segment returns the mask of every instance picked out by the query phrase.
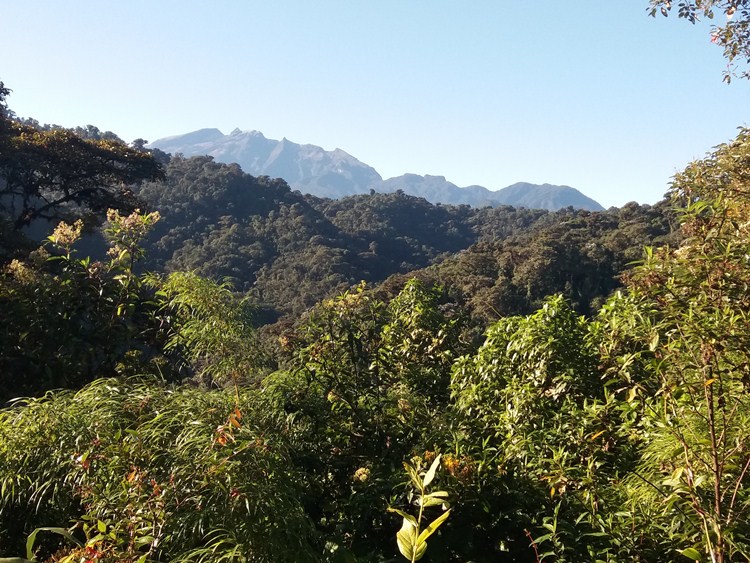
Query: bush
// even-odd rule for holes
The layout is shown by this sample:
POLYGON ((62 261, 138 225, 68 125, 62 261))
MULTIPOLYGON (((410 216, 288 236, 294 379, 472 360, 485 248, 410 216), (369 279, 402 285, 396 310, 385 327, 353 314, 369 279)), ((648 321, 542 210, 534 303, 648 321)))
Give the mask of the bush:
POLYGON ((42 525, 68 526, 71 522, 101 522, 100 537, 93 537, 94 548, 115 558, 134 560, 143 555, 155 561, 302 561, 311 558, 308 540, 312 531, 297 499, 299 493, 285 450, 273 441, 273 417, 265 411, 255 392, 242 390, 236 403, 234 390, 208 392, 192 388, 169 388, 151 380, 111 379, 95 381, 77 393, 55 393, 0 412, 0 528, 6 530, 0 549, 7 554, 22 553, 20 543, 31 530, 42 525))

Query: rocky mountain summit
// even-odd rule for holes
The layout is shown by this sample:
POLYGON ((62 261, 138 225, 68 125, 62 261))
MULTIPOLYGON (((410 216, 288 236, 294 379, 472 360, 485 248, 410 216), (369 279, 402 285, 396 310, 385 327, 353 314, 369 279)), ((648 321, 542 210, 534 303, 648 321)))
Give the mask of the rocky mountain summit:
POLYGON ((601 205, 572 187, 547 184, 539 185, 522 182, 494 191, 478 185, 459 187, 442 176, 408 174, 384 180, 376 170, 339 148, 329 151, 313 144, 298 144, 285 138, 280 141, 266 138, 260 131, 243 131, 236 129, 227 135, 216 129, 208 128, 185 134, 163 138, 148 145, 172 154, 181 154, 186 157, 208 155, 223 163, 238 163, 246 173, 256 176, 281 177, 294 189, 320 197, 337 198, 374 191, 385 193, 400 190, 407 194, 422 197, 432 203, 480 206, 510 205, 520 207, 556 210, 570 206, 594 211, 603 210, 601 205))

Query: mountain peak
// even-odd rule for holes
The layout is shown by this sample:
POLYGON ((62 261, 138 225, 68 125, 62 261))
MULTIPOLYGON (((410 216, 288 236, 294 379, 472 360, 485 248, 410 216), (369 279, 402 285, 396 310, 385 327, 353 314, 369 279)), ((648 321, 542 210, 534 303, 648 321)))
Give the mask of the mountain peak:
POLYGON ((237 163, 249 174, 284 178, 292 188, 321 197, 337 198, 371 191, 390 192, 401 190, 407 194, 424 198, 433 203, 487 206, 507 205, 554 210, 570 206, 591 210, 603 210, 602 206, 571 187, 548 184, 537 185, 524 182, 519 182, 497 191, 491 191, 481 186, 458 187, 441 175, 425 175, 409 174, 384 180, 376 170, 340 148, 329 151, 312 144, 298 144, 284 137, 279 141, 268 139, 259 131, 243 131, 236 127, 230 134, 225 136, 217 129, 203 129, 182 135, 160 139, 147 146, 173 153, 181 153, 186 156, 209 155, 219 162, 237 163))

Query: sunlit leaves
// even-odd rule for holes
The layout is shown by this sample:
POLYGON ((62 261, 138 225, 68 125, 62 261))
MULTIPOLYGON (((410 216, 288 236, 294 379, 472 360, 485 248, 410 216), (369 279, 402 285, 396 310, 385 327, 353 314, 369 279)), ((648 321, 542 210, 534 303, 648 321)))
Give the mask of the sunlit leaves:
POLYGON ((403 517, 402 526, 396 535, 398 549, 405 558, 412 562, 420 560, 424 555, 427 549, 427 540, 445 521, 451 513, 447 502, 448 492, 442 491, 428 492, 428 487, 432 483, 441 464, 441 455, 437 455, 429 468, 422 476, 420 472, 420 466, 410 463, 404 463, 404 468, 409 476, 412 486, 417 494, 414 502, 419 508, 417 517, 395 508, 387 509, 403 517), (422 525, 425 507, 441 505, 445 510, 422 529, 422 525))
POLYGON ((97 214, 100 222, 107 208, 117 208, 131 212, 138 204, 129 186, 143 180, 159 178, 162 173, 160 165, 148 153, 128 146, 122 142, 109 139, 96 140, 83 138, 72 131, 60 129, 42 130, 30 125, 8 120, 3 115, 0 130, 0 193, 3 197, 0 206, 0 216, 13 223, 15 228, 19 229, 38 219, 66 219, 97 214))
MULTIPOLYGON (((677 9, 677 16, 695 24, 703 18, 714 21, 711 36, 711 42, 717 44, 723 48, 729 67, 725 74, 724 81, 730 82, 736 71, 750 64, 750 4, 745 0, 683 0, 675 2, 677 9)), ((673 7, 673 0, 650 0, 650 7, 649 12, 652 17, 659 11, 665 17, 669 15, 673 7)), ((750 71, 744 68, 739 75, 744 78, 750 78, 750 71)))
POLYGON ((92 536, 103 534, 97 545, 114 549, 123 557, 135 559, 145 554, 152 560, 191 560, 218 561, 232 553, 245 560, 305 561, 308 557, 309 526, 298 502, 298 491, 284 446, 273 440, 270 430, 275 427, 274 418, 254 391, 241 391, 238 404, 234 390, 208 392, 193 388, 169 389, 151 380, 104 380, 93 383, 76 394, 60 394, 0 413, 0 481, 4 485, 0 497, 0 519, 6 527, 11 523, 82 520, 93 522, 92 536), (223 444, 217 439, 218 427, 227 439, 223 444))

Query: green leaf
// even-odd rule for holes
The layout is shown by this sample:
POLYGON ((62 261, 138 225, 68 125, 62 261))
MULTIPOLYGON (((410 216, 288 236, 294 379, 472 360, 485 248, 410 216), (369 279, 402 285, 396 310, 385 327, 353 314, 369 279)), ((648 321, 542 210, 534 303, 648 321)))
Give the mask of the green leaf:
POLYGON ((449 496, 447 491, 438 491, 422 496, 419 500, 419 504, 425 507, 430 506, 435 506, 439 505, 448 504, 446 499, 449 496))
POLYGON ((57 527, 40 527, 32 531, 27 538, 26 547, 26 557, 30 560, 34 560, 33 550, 37 534, 41 531, 49 531, 61 535, 78 546, 83 548, 83 544, 78 540, 66 529, 57 527))
POLYGON ((415 554, 415 544, 417 539, 416 535, 417 529, 408 518, 404 518, 401 529, 396 533, 398 548, 402 555, 409 560, 412 561, 415 554))
POLYGON ((652 353, 654 351, 658 348, 660 336, 658 332, 655 332, 653 335, 649 344, 649 349, 652 353))
POLYGON ((687 548, 680 551, 682 555, 692 560, 697 561, 701 561, 701 554, 696 549, 692 548, 687 548))
POLYGON ((544 534, 544 535, 537 537, 534 538, 534 542, 538 544, 538 545, 550 540, 552 538, 553 534, 544 534))
POLYGON ((438 466, 439 468, 441 457, 440 453, 435 459, 431 465, 429 469, 425 475, 423 481, 423 487, 426 488, 433 480, 435 476, 438 466))
POLYGON ((422 486, 422 480, 419 476, 417 470, 411 465, 405 462, 404 461, 404 466, 411 479, 411 480, 415 487, 421 490, 422 486))
POLYGON ((149 546, 154 543, 155 539, 153 536, 147 535, 145 536, 139 536, 135 538, 134 544, 136 548, 142 548, 146 546, 149 546))
POLYGON ((408 520, 416 529, 417 523, 417 522, 416 518, 400 510, 395 508, 390 507, 387 509, 390 513, 391 512, 395 513, 401 516, 405 519, 408 520))
POLYGON ((98 520, 97 523, 97 528, 99 532, 104 533, 106 532, 106 523, 100 520, 98 520))
POLYGON ((451 508, 438 517, 431 523, 420 533, 418 538, 417 543, 423 542, 438 529, 438 528, 448 517, 451 511, 451 508))
POLYGON ((445 499, 437 498, 428 495, 421 498, 419 504, 424 507, 435 506, 446 504, 447 501, 445 499))
POLYGON ((418 542, 416 547, 415 550, 414 557, 413 561, 417 561, 421 559, 424 555, 426 551, 427 546, 426 542, 418 542))

